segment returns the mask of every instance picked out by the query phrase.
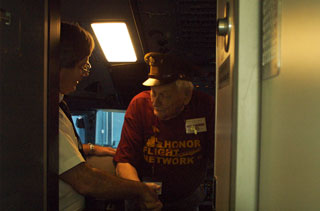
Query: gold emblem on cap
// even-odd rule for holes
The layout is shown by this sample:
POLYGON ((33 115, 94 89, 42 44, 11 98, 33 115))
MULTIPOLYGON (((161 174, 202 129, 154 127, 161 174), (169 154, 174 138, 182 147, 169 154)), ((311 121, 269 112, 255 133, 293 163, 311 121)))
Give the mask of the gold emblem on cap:
POLYGON ((157 66, 161 64, 163 64, 164 60, 164 54, 156 52, 150 52, 145 55, 144 59, 147 64, 151 66, 157 66))
POLYGON ((155 64, 155 59, 153 57, 149 57, 149 65, 152 66, 155 64))
POLYGON ((164 54, 156 52, 149 52, 151 53, 147 53, 144 58, 145 62, 150 66, 150 69, 149 76, 159 76, 160 72, 159 67, 164 61, 164 54))

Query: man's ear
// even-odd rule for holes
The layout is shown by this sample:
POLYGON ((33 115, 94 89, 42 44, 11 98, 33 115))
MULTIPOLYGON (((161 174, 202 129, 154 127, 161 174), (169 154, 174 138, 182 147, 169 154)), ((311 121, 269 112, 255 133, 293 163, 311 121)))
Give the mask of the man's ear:
POLYGON ((189 89, 185 90, 184 106, 185 105, 189 104, 190 101, 192 97, 192 89, 189 89))

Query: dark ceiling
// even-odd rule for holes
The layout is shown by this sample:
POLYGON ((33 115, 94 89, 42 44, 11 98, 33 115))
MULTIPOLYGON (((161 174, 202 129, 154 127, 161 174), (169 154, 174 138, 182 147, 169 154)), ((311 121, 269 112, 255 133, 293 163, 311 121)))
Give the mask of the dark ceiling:
POLYGON ((215 78, 215 48, 216 14, 216 0, 105 0, 69 0, 67 1, 61 1, 61 19, 74 22, 77 22, 89 31, 93 33, 90 26, 90 22, 105 20, 126 20, 130 31, 138 58, 138 62, 129 64, 120 64, 114 65, 107 62, 98 44, 97 44, 90 61, 93 67, 90 76, 82 81, 78 86, 77 91, 70 95, 67 99, 74 110, 87 110, 91 108, 125 109, 133 96, 139 92, 148 89, 140 84, 146 79, 148 72, 148 68, 143 59, 144 54, 151 51, 170 52, 177 52, 183 55, 200 67, 199 72, 196 73, 193 82, 196 88, 204 91, 214 96, 215 78))

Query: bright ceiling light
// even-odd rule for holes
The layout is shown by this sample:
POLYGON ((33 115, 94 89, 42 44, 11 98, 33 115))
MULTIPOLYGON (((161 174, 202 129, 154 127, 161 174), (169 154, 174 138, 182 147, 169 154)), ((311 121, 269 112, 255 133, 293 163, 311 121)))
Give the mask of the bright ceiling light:
POLYGON ((91 25, 101 47, 108 62, 136 62, 137 58, 133 46, 128 30, 127 25, 123 22, 104 22, 102 23, 92 23, 91 25))

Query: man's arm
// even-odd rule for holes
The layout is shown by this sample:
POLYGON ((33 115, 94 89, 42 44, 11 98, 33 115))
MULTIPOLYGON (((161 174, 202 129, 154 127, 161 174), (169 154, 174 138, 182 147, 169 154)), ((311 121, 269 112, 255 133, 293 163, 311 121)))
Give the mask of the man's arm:
POLYGON ((140 181, 140 180, 137 173, 136 169, 129 163, 117 163, 116 168, 116 173, 119 177, 130 180, 136 181, 140 181))
POLYGON ((82 163, 61 174, 60 177, 63 181, 69 184, 78 192, 83 195, 88 195, 96 198, 100 198, 112 200, 125 199, 136 199, 141 201, 144 206, 149 209, 160 209, 162 205, 158 198, 156 193, 150 188, 140 182, 132 181, 120 178, 97 169, 91 167, 85 163, 82 163))
POLYGON ((114 156, 116 152, 116 149, 115 149, 111 147, 105 147, 97 145, 94 145, 94 149, 92 151, 90 148, 89 144, 82 144, 84 153, 87 155, 105 156, 114 156))
MULTIPOLYGON (((136 169, 129 163, 117 163, 116 169, 116 173, 119 177, 130 180, 136 181, 140 181, 140 180, 137 173, 136 169)), ((149 182, 150 183, 146 183, 147 186, 152 189, 156 192, 159 193, 157 192, 161 191, 161 186, 160 186, 157 184, 149 182)))

